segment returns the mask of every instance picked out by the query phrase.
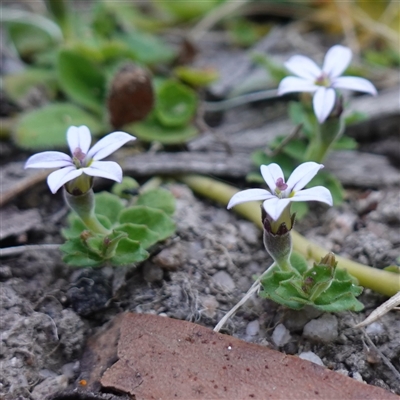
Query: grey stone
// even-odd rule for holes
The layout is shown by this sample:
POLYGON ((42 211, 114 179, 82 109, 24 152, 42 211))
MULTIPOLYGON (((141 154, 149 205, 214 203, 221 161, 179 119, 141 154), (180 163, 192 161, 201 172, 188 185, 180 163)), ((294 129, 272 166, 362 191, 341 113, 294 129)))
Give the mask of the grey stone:
POLYGON ((304 326, 303 333, 303 337, 310 339, 323 342, 331 342, 338 338, 338 321, 335 315, 329 314, 325 314, 317 319, 313 319, 304 326))
POLYGON ((213 275, 212 280, 214 283, 218 285, 222 288, 227 291, 231 291, 235 289, 236 285, 231 276, 225 271, 220 271, 213 275))

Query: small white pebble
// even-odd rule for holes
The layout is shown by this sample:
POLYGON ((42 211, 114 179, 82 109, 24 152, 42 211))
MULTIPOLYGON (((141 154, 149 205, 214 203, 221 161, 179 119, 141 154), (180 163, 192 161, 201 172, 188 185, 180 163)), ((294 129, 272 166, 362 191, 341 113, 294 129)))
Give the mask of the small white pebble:
POLYGON ((305 352, 301 352, 303 353, 299 354, 299 358, 312 362, 318 365, 324 366, 324 364, 320 357, 313 352, 309 351, 305 352))
POLYGON ((372 323, 365 328, 366 333, 371 336, 379 336, 383 334, 385 330, 384 331, 384 327, 382 323, 378 321, 372 323))
POLYGON ((352 375, 353 379, 354 379, 360 382, 365 383, 360 373, 356 371, 357 372, 353 372, 352 375))
POLYGON ((288 343, 290 341, 291 337, 289 330, 282 324, 280 324, 276 326, 272 335, 272 340, 273 342, 276 346, 281 347, 288 343))
POLYGON ((249 322, 246 327, 246 335, 251 336, 255 336, 259 333, 260 327, 260 325, 259 320, 254 320, 250 322, 249 322))

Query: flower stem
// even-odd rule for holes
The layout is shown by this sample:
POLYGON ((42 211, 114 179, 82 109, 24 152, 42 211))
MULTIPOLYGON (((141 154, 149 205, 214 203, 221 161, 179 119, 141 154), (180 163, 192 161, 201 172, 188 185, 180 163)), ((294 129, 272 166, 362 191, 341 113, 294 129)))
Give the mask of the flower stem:
MULTIPOLYGON (((360 285, 371 289, 377 292, 388 296, 392 296, 400 291, 400 276, 396 273, 378 269, 355 262, 336 255, 336 259, 339 268, 345 269, 359 281, 360 285)), ((227 205, 230 199, 239 190, 234 187, 207 177, 195 175, 185 175, 177 177, 194 191, 201 195, 217 202, 223 205, 227 205)), ((301 254, 307 258, 319 262, 329 251, 309 241, 298 233, 292 230, 293 250, 301 254)), ((236 212, 253 222, 262 229, 262 224, 260 216, 260 207, 259 202, 248 202, 235 207, 236 212)))
POLYGON ((112 233, 102 225, 97 218, 94 211, 95 207, 95 203, 94 194, 92 189, 81 195, 76 196, 72 195, 65 190, 64 191, 64 196, 67 203, 72 210, 75 211, 87 228, 91 231, 96 234, 107 234, 112 233))

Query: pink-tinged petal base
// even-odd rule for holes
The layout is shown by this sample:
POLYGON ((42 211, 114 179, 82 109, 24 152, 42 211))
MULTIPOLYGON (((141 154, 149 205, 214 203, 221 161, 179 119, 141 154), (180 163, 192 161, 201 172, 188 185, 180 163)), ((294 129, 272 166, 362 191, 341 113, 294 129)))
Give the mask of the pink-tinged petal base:
POLYGON ((287 182, 288 187, 286 192, 288 196, 292 191, 298 192, 304 187, 312 180, 319 170, 323 168, 324 166, 315 162, 305 162, 298 166, 292 173, 287 182))
POLYGON ((280 95, 293 92, 314 92, 320 87, 313 83, 315 80, 304 80, 306 79, 290 76, 283 79, 280 83, 278 89, 277 94, 280 95))
POLYGON ((53 172, 48 176, 47 181, 48 185, 50 189, 53 194, 57 192, 59 188, 68 182, 76 178, 82 174, 82 169, 78 169, 74 166, 69 166, 53 172))
POLYGON ((305 56, 299 55, 295 55, 290 58, 284 65, 289 71, 302 78, 313 81, 321 75, 322 71, 314 61, 309 58, 305 56))
POLYGON ((89 128, 83 125, 78 127, 72 125, 67 131, 67 140, 72 156, 77 148, 81 149, 82 153, 86 154, 89 150, 91 142, 91 134, 89 128))
POLYGON ((121 182, 123 173, 121 167, 116 162, 108 161, 93 161, 89 167, 83 168, 80 170, 87 175, 95 177, 101 177, 119 182, 121 182))
POLYGON ((64 153, 55 151, 46 151, 48 152, 43 152, 32 155, 26 162, 24 168, 57 168, 64 167, 72 165, 71 157, 64 153))
POLYGON ((330 79, 334 79, 342 74, 346 69, 350 63, 352 58, 352 51, 347 47, 339 45, 335 45, 329 49, 325 56, 322 71, 330 77, 330 79))
POLYGON ((368 93, 372 95, 377 95, 377 90, 371 82, 366 79, 358 77, 352 77, 340 77, 336 78, 332 84, 332 87, 336 88, 352 90, 357 91, 364 92, 368 93))
POLYGON ((271 193, 275 194, 276 184, 277 180, 280 178, 284 180, 284 176, 283 172, 281 168, 278 164, 274 163, 272 163, 267 166, 268 165, 262 165, 260 168, 263 178, 267 184, 271 191, 271 193))
POLYGON ((229 209, 237 205, 245 202, 254 201, 260 201, 275 197, 275 196, 271 194, 271 193, 264 189, 249 189, 238 192, 234 195, 230 200, 227 207, 229 209))
POLYGON ((330 88, 320 87, 315 93, 313 99, 313 106, 315 114, 319 122, 323 123, 330 114, 334 106, 336 94, 334 89, 330 88))
POLYGON ((288 205, 292 200, 287 198, 281 199, 275 196, 274 196, 269 199, 268 199, 263 203, 263 207, 270 217, 275 221, 277 221, 281 215, 283 211, 288 205))
POLYGON ((317 201, 325 203, 331 206, 333 205, 333 201, 332 196, 329 190, 322 186, 317 186, 312 188, 302 190, 296 193, 291 199, 291 201, 317 201))
POLYGON ((129 141, 137 139, 136 137, 124 132, 118 131, 110 134, 104 137, 95 144, 90 150, 87 155, 87 159, 93 159, 96 161, 103 159, 121 147, 129 141))

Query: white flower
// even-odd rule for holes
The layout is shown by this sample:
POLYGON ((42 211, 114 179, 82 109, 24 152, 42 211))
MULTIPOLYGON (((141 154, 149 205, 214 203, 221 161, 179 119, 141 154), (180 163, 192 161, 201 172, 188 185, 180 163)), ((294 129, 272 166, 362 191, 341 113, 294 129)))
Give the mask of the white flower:
POLYGON ((261 173, 270 190, 260 189, 249 189, 236 193, 231 199, 227 207, 229 209, 241 203, 251 201, 264 201, 263 206, 268 215, 275 221, 277 221, 286 207, 292 202, 301 201, 319 201, 328 204, 332 206, 333 202, 331 194, 327 188, 320 186, 302 190, 311 180, 324 165, 313 162, 305 162, 297 167, 293 172, 285 184, 283 172, 279 165, 274 163, 261 166, 261 173))
POLYGON ((313 108, 319 122, 324 122, 331 112, 334 106, 336 94, 334 89, 346 89, 364 92, 376 95, 377 91, 371 82, 363 78, 350 76, 342 77, 340 76, 349 65, 353 54, 349 48, 340 45, 336 45, 328 50, 325 57, 322 69, 315 64, 310 58, 300 55, 296 55, 290 58, 285 64, 287 69, 299 77, 290 76, 283 79, 278 88, 278 95, 282 95, 290 92, 308 92, 315 93, 313 99, 313 108))
POLYGON ((89 150, 91 142, 91 135, 87 126, 71 126, 67 131, 67 140, 72 156, 56 151, 48 151, 39 153, 31 156, 25 164, 25 168, 62 168, 53 172, 48 176, 47 181, 49 187, 52 193, 56 193, 59 188, 68 182, 84 174, 93 177, 102 177, 116 181, 121 183, 122 177, 122 169, 116 162, 108 161, 99 161, 111 154, 129 141, 137 139, 135 137, 124 132, 119 131, 111 133, 100 140, 89 150))

